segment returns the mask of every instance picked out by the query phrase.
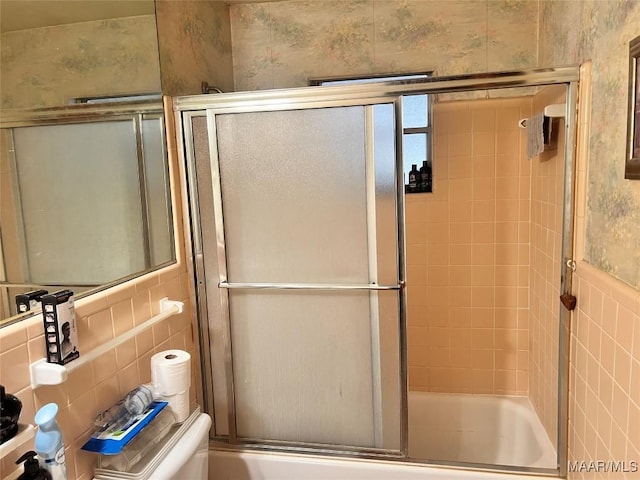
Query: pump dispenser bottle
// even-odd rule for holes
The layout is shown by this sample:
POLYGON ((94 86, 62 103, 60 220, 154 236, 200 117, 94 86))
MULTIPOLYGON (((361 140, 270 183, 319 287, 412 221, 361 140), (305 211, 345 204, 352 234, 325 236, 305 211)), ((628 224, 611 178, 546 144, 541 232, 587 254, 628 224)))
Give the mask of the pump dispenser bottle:
POLYGON ((35 422, 39 427, 35 437, 35 449, 39 457, 43 460, 45 469, 51 474, 52 480, 67 480, 64 447, 61 431, 56 421, 56 416, 58 412, 58 406, 54 403, 50 403, 43 406, 35 415, 35 422))
POLYGON ((52 480, 51 474, 45 469, 40 467, 38 460, 34 457, 37 455, 35 451, 29 451, 22 455, 15 463, 18 464, 24 462, 24 472, 19 476, 17 480, 52 480))

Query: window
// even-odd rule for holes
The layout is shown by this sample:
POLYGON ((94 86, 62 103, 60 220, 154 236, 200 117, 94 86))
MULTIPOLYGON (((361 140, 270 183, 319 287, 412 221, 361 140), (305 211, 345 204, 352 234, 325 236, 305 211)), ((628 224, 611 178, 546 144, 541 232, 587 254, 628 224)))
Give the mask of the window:
POLYGON ((432 192, 432 175, 431 144, 432 135, 431 131, 430 112, 431 112, 429 95, 406 95, 402 97, 403 109, 403 159, 405 191, 409 193, 432 192), (411 171, 414 165, 419 174, 415 184, 410 182, 411 171))
POLYGON ((128 102, 147 101, 151 100, 160 101, 162 100, 162 93, 148 93, 146 94, 141 94, 117 96, 90 97, 74 98, 69 100, 68 104, 110 104, 122 102, 128 102))
MULTIPOLYGON (((403 117, 402 121, 403 127, 403 159, 405 192, 409 193, 432 192, 432 187, 431 177, 432 165, 431 141, 432 137, 431 112, 431 95, 420 94, 416 95, 402 95, 403 117), (414 165, 419 174, 416 182, 410 182, 411 171, 414 165)), ((340 85, 422 79, 430 78, 431 72, 426 73, 372 77, 318 80, 311 80, 309 85, 340 85)))

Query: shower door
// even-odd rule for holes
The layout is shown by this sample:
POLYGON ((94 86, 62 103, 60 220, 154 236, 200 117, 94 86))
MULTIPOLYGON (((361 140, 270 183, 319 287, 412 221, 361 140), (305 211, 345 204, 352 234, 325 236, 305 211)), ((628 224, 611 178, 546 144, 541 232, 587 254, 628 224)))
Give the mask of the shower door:
POLYGON ((193 215, 199 223, 193 228, 200 314, 208 319, 210 357, 204 366, 210 377, 208 404, 214 416, 215 436, 233 443, 274 444, 295 448, 356 451, 401 456, 406 449, 406 375, 401 367, 403 299, 402 234, 397 222, 402 213, 402 196, 398 194, 402 178, 395 131, 399 102, 390 98, 317 102, 306 99, 257 106, 213 101, 202 110, 183 113, 193 215))

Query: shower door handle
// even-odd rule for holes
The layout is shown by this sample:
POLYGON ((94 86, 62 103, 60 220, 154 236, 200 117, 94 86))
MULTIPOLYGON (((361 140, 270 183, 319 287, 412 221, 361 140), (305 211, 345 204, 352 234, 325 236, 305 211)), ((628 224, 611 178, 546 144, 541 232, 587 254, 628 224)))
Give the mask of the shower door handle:
POLYGON ((362 284, 315 284, 293 283, 249 283, 221 282, 217 285, 221 288, 232 289, 278 289, 301 290, 322 290, 326 291, 331 290, 400 290, 404 287, 404 282, 400 282, 396 285, 362 284))

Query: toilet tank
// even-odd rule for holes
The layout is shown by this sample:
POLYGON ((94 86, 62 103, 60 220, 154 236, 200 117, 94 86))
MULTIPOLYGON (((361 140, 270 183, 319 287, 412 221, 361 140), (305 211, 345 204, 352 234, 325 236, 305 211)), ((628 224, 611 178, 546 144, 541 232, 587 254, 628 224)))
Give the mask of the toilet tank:
POLYGON ((180 439, 180 441, 168 452, 165 457, 158 466, 151 477, 155 480, 207 480, 208 476, 208 454, 209 432, 211 425, 211 418, 202 412, 180 439))
POLYGON ((158 450, 151 458, 147 457, 135 465, 135 469, 126 473, 117 471, 97 468, 94 480, 99 479, 127 478, 143 480, 208 480, 208 457, 209 431, 212 424, 211 418, 207 414, 199 413, 199 407, 190 416, 188 420, 180 426, 175 433, 176 437, 169 436, 156 446, 158 450))
POLYGON ((209 430, 211 426, 211 417, 205 413, 200 413, 200 407, 193 405, 191 413, 185 422, 174 426, 174 432, 168 435, 156 445, 149 453, 126 472, 97 467, 95 471, 94 480, 112 480, 116 478, 128 478, 135 480, 207 480, 209 472, 209 430))

